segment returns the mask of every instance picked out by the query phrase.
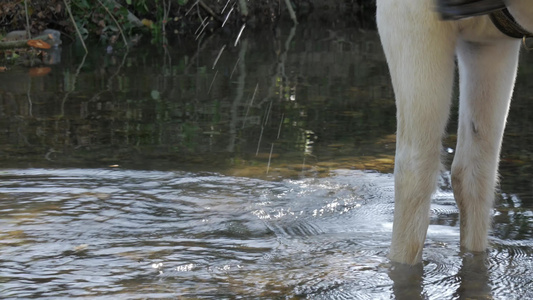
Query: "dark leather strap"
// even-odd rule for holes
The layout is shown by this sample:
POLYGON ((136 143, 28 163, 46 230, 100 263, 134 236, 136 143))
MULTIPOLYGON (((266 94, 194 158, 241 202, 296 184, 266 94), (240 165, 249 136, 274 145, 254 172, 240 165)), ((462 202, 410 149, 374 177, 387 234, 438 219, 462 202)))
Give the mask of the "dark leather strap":
POLYGON ((507 9, 496 11, 491 13, 490 17, 493 23, 501 32, 510 37, 520 39, 533 37, 533 33, 529 32, 520 26, 515 20, 507 9))

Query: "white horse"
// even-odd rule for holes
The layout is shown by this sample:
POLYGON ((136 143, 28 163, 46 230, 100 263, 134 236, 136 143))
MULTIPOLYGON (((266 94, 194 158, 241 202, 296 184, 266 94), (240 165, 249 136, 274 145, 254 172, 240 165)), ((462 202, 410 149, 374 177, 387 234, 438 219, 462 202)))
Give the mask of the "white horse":
MULTIPOLYGON (((395 206, 393 232, 389 258, 395 262, 415 265, 421 261, 423 247, 429 223, 430 197, 435 191, 440 169, 441 140, 444 134, 449 113, 454 82, 455 60, 457 55, 459 71, 460 104, 458 137, 455 156, 452 166, 452 185, 460 213, 460 243, 462 249, 474 252, 486 251, 488 241, 488 232, 490 228, 501 142, 516 75, 521 40, 511 38, 501 33, 493 24, 488 15, 467 18, 456 21, 442 21, 434 9, 434 0, 377 0, 377 24, 391 74, 397 106, 397 143, 395 166, 395 206)), ((507 8, 516 21, 526 30, 533 33, 533 0, 507 0, 507 8)))

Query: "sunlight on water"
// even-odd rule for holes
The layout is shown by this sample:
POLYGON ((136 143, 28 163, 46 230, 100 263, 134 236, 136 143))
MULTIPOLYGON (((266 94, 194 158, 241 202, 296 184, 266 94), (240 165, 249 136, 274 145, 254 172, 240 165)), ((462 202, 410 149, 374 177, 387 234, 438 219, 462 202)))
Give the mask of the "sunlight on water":
MULTIPOLYGON (((390 175, 357 171, 337 171, 327 178, 290 180, 274 182, 209 173, 199 173, 102 169, 11 169, 0 172, 0 268, 0 293, 3 298, 84 297, 97 298, 176 298, 243 298, 378 299, 423 297, 448 299, 464 297, 525 298, 531 297, 531 236, 521 240, 493 239, 493 246, 486 257, 459 253, 457 212, 450 193, 443 189, 437 193, 432 208, 432 220, 425 249, 423 270, 390 265, 386 257, 390 237, 393 206, 393 181, 390 175)), ((515 211, 530 219, 531 212, 515 211)))

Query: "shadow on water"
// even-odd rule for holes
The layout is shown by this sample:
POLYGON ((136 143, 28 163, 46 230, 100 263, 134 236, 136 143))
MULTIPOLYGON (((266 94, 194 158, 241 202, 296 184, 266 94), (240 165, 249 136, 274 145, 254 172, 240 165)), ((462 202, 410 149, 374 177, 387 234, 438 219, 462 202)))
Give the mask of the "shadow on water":
MULTIPOLYGON (((106 53, 105 47, 96 47, 85 57, 74 47, 61 48, 61 62, 44 75, 16 65, 0 75, 0 215, 0 295, 4 298, 178 298, 393 299, 531 299, 533 202, 531 187, 533 148, 530 118, 531 107, 530 56, 522 63, 502 153, 501 190, 495 211, 491 250, 482 256, 459 252, 458 212, 449 186, 449 173, 444 173, 431 207, 431 221, 422 265, 412 268, 392 264, 386 259, 392 226, 395 107, 387 69, 376 32, 353 29, 329 30, 305 26, 244 33, 237 42, 234 36, 222 34, 160 48, 147 46, 125 52, 106 53)), ((449 149, 448 162, 454 157, 454 117, 445 144, 449 149)))

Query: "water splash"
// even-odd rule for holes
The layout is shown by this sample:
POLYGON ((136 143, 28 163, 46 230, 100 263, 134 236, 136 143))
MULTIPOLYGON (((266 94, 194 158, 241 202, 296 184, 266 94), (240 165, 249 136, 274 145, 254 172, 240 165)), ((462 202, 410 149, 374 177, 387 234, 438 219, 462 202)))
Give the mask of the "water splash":
POLYGON ((4 298, 38 298, 131 296, 152 298, 163 297, 259 298, 294 297, 318 299, 376 299, 407 296, 458 298, 462 297, 529 298, 532 273, 531 256, 531 237, 520 240, 492 239, 493 249, 484 258, 459 252, 457 225, 451 225, 457 214, 452 205, 453 199, 443 191, 431 207, 434 213, 421 269, 412 274, 391 265, 386 258, 390 237, 393 203, 393 176, 355 171, 337 171, 330 178, 290 180, 273 182, 208 173, 197 173, 104 169, 24 170, 12 169, 0 173, 0 245, 2 270, 0 292, 4 298))

